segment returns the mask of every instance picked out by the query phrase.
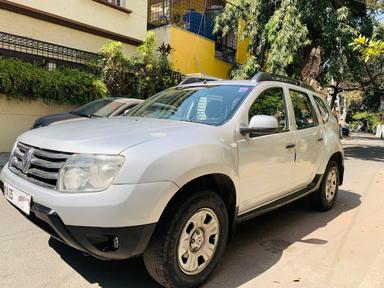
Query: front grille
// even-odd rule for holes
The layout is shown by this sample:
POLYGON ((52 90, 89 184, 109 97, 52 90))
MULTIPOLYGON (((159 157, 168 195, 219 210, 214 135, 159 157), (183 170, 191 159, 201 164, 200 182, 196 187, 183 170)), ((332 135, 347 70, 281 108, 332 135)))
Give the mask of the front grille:
POLYGON ((44 187, 56 189, 59 170, 63 166, 65 162, 72 154, 47 150, 34 147, 19 142, 12 154, 9 165, 9 169, 16 174, 26 179, 31 182, 44 187))

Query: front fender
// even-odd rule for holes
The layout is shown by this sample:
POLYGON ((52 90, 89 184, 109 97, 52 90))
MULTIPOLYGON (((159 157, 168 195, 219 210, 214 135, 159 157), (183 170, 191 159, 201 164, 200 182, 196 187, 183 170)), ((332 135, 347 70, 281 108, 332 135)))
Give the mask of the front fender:
POLYGON ((128 149, 122 153, 125 157, 125 162, 121 170, 115 179, 114 184, 130 184, 145 183, 169 181, 174 183, 180 188, 192 180, 204 175, 213 174, 223 174, 231 178, 236 188, 238 185, 238 179, 237 168, 238 164, 237 151, 229 145, 227 146, 220 142, 213 141, 202 143, 187 143, 182 141, 176 142, 172 142, 167 139, 163 139, 163 141, 151 141, 128 149))

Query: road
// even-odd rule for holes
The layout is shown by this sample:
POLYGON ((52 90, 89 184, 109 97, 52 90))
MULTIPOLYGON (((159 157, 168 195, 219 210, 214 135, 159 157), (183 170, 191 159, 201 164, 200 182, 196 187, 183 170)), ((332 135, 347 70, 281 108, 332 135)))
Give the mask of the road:
MULTIPOLYGON (((315 212, 309 209, 305 200, 295 203, 240 225, 234 240, 228 246, 224 257, 205 287, 209 288, 220 287, 234 288, 239 287, 300 287, 375 288, 384 287, 384 141, 360 133, 344 140, 346 156, 346 168, 345 183, 339 193, 337 203, 333 210, 325 213, 315 212)), ((121 262, 105 262, 89 257, 49 238, 46 234, 31 224, 0 197, 0 287, 94 287, 160 287, 150 279, 140 258, 121 262)))

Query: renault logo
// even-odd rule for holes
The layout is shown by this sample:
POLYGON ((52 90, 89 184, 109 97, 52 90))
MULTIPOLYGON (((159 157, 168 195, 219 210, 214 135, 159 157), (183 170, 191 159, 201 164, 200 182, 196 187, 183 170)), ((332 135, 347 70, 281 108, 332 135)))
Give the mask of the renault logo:
POLYGON ((27 173, 31 165, 31 162, 33 153, 33 149, 30 149, 26 151, 22 159, 22 171, 25 175, 27 173))

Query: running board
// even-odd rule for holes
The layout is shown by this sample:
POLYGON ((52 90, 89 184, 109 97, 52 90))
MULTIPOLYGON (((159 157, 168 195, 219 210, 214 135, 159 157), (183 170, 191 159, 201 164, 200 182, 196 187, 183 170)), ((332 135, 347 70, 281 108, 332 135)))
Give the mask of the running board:
POLYGON ((313 192, 319 188, 323 175, 317 173, 312 182, 306 187, 297 191, 287 195, 279 199, 256 208, 251 211, 245 213, 237 216, 237 224, 260 215, 281 207, 285 205, 301 198, 313 192))

